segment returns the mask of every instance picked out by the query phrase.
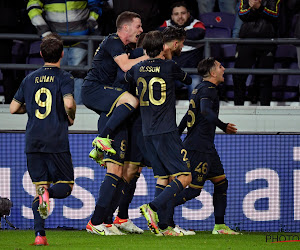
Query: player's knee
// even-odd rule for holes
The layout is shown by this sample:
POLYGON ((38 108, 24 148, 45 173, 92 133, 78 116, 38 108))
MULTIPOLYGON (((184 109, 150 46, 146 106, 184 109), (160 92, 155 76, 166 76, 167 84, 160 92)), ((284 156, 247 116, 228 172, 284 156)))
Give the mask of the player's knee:
POLYGON ((228 186, 228 182, 227 178, 224 179, 216 183, 214 183, 214 194, 226 194, 227 192, 228 186))
POLYGON ((180 175, 178 178, 178 179, 181 183, 183 187, 184 188, 190 184, 192 180, 192 175, 190 174, 186 175, 180 175))
POLYGON ((132 107, 137 108, 139 104, 139 101, 136 97, 132 96, 131 97, 128 101, 128 102, 132 107))
POLYGON ((122 95, 122 96, 118 101, 116 106, 120 106, 119 105, 127 103, 131 105, 132 107, 137 108, 139 104, 139 102, 138 98, 127 92, 122 95))

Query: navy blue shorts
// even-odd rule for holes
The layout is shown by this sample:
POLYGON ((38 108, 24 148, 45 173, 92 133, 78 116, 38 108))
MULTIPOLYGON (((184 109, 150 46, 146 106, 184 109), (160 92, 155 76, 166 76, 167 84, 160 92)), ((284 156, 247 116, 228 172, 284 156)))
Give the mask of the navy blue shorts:
POLYGON ((190 185, 190 187, 199 189, 203 188, 204 184, 206 180, 212 180, 219 177, 223 176, 225 177, 223 165, 222 164, 219 156, 216 150, 214 152, 210 153, 206 153, 195 151, 188 151, 188 157, 190 161, 191 167, 192 177, 192 181, 190 185))
POLYGON ((150 157, 151 165, 153 169, 155 179, 156 178, 166 178, 170 176, 178 176, 182 174, 190 174, 191 172, 189 168, 190 167, 190 163, 187 157, 187 153, 179 136, 177 131, 156 135, 148 136, 144 137, 147 153, 150 157))
MULTIPOLYGON (((117 127, 117 128, 112 135, 113 139, 112 143, 112 147, 115 149, 116 153, 115 155, 111 155, 104 153, 104 162, 110 162, 115 163, 121 166, 123 166, 125 161, 126 153, 128 146, 128 132, 127 125, 124 123, 117 127)), ((108 119, 108 118, 105 113, 102 113, 98 121, 98 131, 99 133, 103 132, 101 130, 105 125, 108 119)))
POLYGON ((126 162, 139 166, 144 166, 151 167, 149 155, 148 157, 143 136, 142 129, 142 122, 141 117, 136 114, 134 114, 134 116, 130 121, 128 128, 128 136, 129 144, 128 149, 126 153, 126 162))
POLYGON ((35 153, 26 153, 27 159, 27 166, 29 174, 34 184, 43 184, 58 183, 60 182, 74 184, 74 171, 70 152, 56 153, 43 153, 37 152, 35 153))
POLYGON ((120 88, 118 88, 102 85, 96 82, 94 82, 94 83, 88 86, 83 86, 81 92, 82 100, 84 105, 88 108, 94 111, 100 115, 101 115, 102 111, 110 114, 115 107, 116 104, 119 99, 125 91, 120 88))

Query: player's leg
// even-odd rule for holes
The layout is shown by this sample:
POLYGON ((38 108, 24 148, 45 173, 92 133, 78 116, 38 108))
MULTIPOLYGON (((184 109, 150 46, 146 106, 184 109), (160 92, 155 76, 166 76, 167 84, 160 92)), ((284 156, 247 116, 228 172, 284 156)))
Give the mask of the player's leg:
POLYGON ((49 186, 50 182, 47 165, 44 159, 47 154, 35 153, 26 153, 27 161, 27 165, 28 171, 32 181, 36 188, 36 195, 32 203, 32 209, 34 218, 35 241, 34 245, 48 245, 44 225, 45 227, 45 218, 47 218, 50 212, 49 196, 47 189, 49 186), (40 189, 47 191, 40 195, 38 191, 40 189), (40 206, 42 206, 41 212, 39 211, 40 206))
POLYGON ((112 151, 107 151, 106 148, 107 141, 111 142, 110 141, 110 140, 106 138, 112 138, 112 134, 117 128, 119 126, 133 113, 138 106, 139 102, 137 98, 132 95, 128 92, 123 92, 116 100, 114 103, 116 107, 112 106, 111 109, 107 115, 109 118, 98 137, 97 136, 93 142, 94 146, 96 146, 102 150, 104 150, 111 153, 115 153, 112 151))
MULTIPOLYGON (((162 162, 166 172, 171 176, 176 176, 177 178, 170 182, 159 196, 154 199, 150 204, 155 208, 161 207, 165 205, 165 201, 169 201, 184 189, 188 185, 191 183, 192 179, 191 173, 189 167, 191 166, 187 157, 187 151, 183 147, 182 143, 176 131, 158 136, 154 136, 154 144, 161 162, 162 162)), ((157 166, 153 166, 154 169, 157 166)))
MULTIPOLYGON (((42 188, 46 191, 49 186, 50 185, 36 185, 36 195, 32 203, 32 209, 34 217, 34 224, 35 236, 35 240, 34 245, 40 246, 43 245, 48 245, 44 225, 45 227, 45 219, 41 217, 40 210, 40 196, 38 190, 42 188)), ((50 212, 50 206, 44 208, 48 210, 46 213, 49 214, 50 212), (48 209, 48 207, 49 208, 49 212, 48 209)), ((44 215, 45 213, 45 212, 43 213, 44 215)))
POLYGON ((213 228, 212 234, 240 234, 232 230, 227 226, 226 226, 224 221, 225 213, 227 205, 227 197, 228 181, 224 173, 224 169, 219 157, 218 153, 215 151, 210 157, 211 167, 210 172, 207 179, 211 180, 214 185, 213 203, 214 207, 215 225, 214 230, 213 228))
POLYGON ((48 190, 49 196, 50 198, 61 199, 67 198, 71 193, 73 188, 74 182, 74 171, 70 152, 63 152, 65 153, 61 153, 51 154, 50 153, 49 158, 47 161, 49 172, 50 172, 53 179, 53 183, 54 183, 48 190))
POLYGON ((95 208, 93 215, 91 219, 86 226, 86 230, 89 232, 100 235, 117 235, 110 229, 114 229, 111 224, 105 224, 104 222, 106 218, 107 214, 107 210, 110 206, 118 185, 118 182, 120 182, 122 175, 122 166, 111 162, 106 163, 107 168, 107 172, 102 183, 100 187, 99 193, 95 208))
MULTIPOLYGON (((166 203, 169 202, 187 186, 192 180, 189 168, 189 162, 186 156, 186 152, 183 148, 182 143, 176 130, 174 132, 152 136, 145 137, 145 142, 148 153, 152 155, 153 163, 151 161, 155 177, 161 177, 176 176, 178 177, 168 184, 164 189, 153 201, 148 204, 144 204, 141 208, 141 211, 150 225, 154 228, 153 233, 160 234, 157 225, 158 220, 156 211, 161 210, 160 212, 164 213, 167 209, 166 203)), ((170 232, 169 228, 166 228, 167 224, 160 225, 161 232, 169 233, 170 232)), ((174 234, 165 234, 169 236, 174 234)))
POLYGON ((130 204, 133 198, 136 187, 137 181, 140 176, 140 173, 142 169, 141 165, 143 160, 143 155, 141 150, 139 146, 144 139, 142 133, 142 127, 140 115, 139 110, 135 110, 137 111, 130 117, 128 125, 128 136, 129 140, 127 149, 126 154, 126 159, 123 170, 123 176, 125 180, 129 183, 128 189, 123 191, 119 206, 118 214, 114 221, 114 224, 121 229, 128 232, 133 233, 143 233, 143 230, 138 227, 130 220, 128 212, 130 204))
MULTIPOLYGON (((126 185, 126 181, 122 178, 123 174, 123 167, 126 153, 128 137, 127 133, 128 133, 126 126, 120 126, 115 133, 115 139, 112 144, 115 149, 116 147, 116 155, 111 155, 105 152, 103 161, 104 161, 107 167, 107 173, 101 185, 98 199, 96 204, 95 211, 90 221, 87 226, 87 231, 98 234, 103 235, 122 235, 123 233, 118 230, 112 223, 112 215, 119 203, 122 191, 126 185), (105 229, 103 234, 97 232, 101 232, 96 227, 104 223, 105 229), (111 233, 107 233, 108 230, 111 233)), ((103 229, 103 225, 100 227, 103 229)))
MULTIPOLYGON (((183 204, 188 201, 193 199, 200 195, 202 189, 206 180, 210 167, 210 163, 207 154, 196 151, 188 151, 188 158, 190 162, 192 177, 192 182, 190 183, 188 188, 186 188, 174 198, 173 203, 173 210, 169 214, 173 217, 175 207, 183 204)), ((195 235, 194 231, 182 229, 180 226, 176 225, 174 228, 176 232, 181 232, 185 235, 195 235)))
POLYGON ((129 218, 128 212, 129 206, 133 198, 136 186, 136 183, 139 176, 139 166, 135 164, 130 163, 126 163, 123 170, 123 176, 126 181, 126 182, 130 184, 125 188, 121 194, 121 196, 119 204, 119 209, 117 217, 115 218, 114 223, 117 227, 127 232, 132 233, 143 233, 144 231, 135 225, 129 218))
POLYGON ((103 151, 113 154, 116 154, 116 152, 111 146, 111 138, 107 138, 107 136, 113 137, 112 133, 116 130, 119 125, 123 123, 123 122, 135 108, 131 109, 131 105, 138 105, 138 100, 127 92, 119 88, 110 87, 87 81, 85 81, 82 90, 82 100, 85 106, 99 114, 106 113, 108 118, 106 123, 102 125, 101 132, 93 141, 92 145, 103 151), (116 112, 116 106, 120 106, 120 104, 124 104, 119 100, 128 100, 128 106, 121 108, 116 112), (116 114, 112 115, 112 113, 116 113, 116 114))

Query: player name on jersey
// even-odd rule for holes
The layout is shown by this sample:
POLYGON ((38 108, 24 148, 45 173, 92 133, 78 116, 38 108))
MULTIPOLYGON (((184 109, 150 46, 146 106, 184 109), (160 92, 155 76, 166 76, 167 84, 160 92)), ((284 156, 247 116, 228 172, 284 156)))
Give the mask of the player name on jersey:
POLYGON ((35 83, 46 82, 54 82, 55 76, 51 76, 43 75, 44 76, 36 77, 35 78, 35 83))
POLYGON ((151 66, 140 66, 139 71, 142 72, 155 72, 159 73, 160 71, 160 66, 153 67, 151 66))

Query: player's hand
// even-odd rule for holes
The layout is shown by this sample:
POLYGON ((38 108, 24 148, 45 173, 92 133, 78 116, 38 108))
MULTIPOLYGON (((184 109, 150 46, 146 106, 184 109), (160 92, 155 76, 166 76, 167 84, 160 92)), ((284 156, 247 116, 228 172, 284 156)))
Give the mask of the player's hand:
POLYGON ((228 123, 227 127, 226 128, 226 134, 236 134, 237 133, 237 129, 235 124, 228 123))
POLYGON ((67 115, 68 119, 68 126, 72 126, 74 124, 74 120, 72 119, 68 116, 67 115))

